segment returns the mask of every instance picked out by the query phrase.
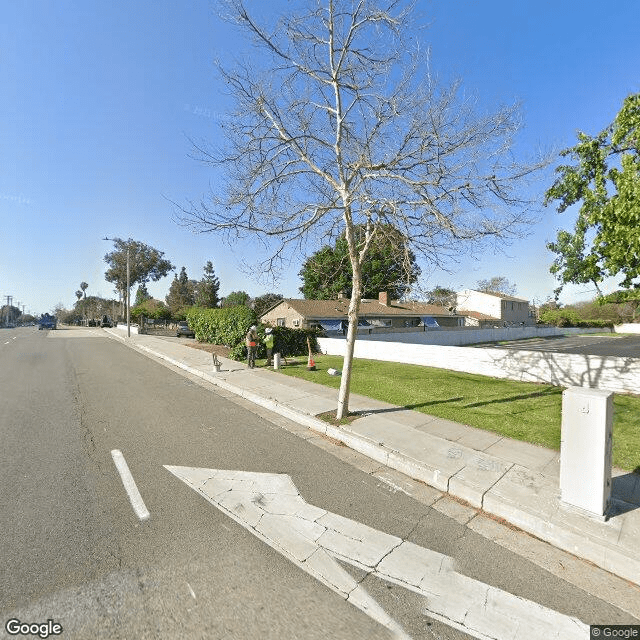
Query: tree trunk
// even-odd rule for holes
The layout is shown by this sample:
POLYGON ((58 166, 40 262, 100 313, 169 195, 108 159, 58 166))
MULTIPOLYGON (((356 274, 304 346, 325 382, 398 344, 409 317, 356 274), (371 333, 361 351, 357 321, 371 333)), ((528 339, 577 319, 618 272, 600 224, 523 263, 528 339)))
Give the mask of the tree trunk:
POLYGON ((358 317, 361 298, 361 270, 359 264, 352 264, 353 272, 353 285, 350 303, 348 313, 348 328, 346 340, 345 354, 343 364, 336 419, 339 420, 348 415, 349 411, 350 379, 351 380, 352 365, 355 343, 357 336, 358 317))

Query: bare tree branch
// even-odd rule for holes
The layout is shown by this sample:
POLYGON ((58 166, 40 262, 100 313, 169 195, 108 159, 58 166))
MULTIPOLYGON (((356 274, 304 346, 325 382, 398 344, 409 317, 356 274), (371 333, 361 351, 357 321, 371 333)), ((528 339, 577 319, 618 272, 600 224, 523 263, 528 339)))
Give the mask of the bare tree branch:
POLYGON ((178 220, 197 231, 223 234, 232 240, 258 236, 263 250, 262 272, 276 274, 310 243, 346 235, 354 282, 339 414, 348 408, 348 387, 360 298, 360 268, 376 235, 389 225, 407 238, 411 249, 432 264, 443 265, 488 239, 499 242, 524 234, 530 221, 523 183, 549 162, 545 157, 528 164, 516 162, 511 153, 513 139, 521 125, 519 105, 502 107, 491 113, 477 114, 474 102, 460 93, 460 82, 440 87, 429 67, 429 51, 410 41, 413 3, 400 0, 309 0, 305 10, 281 17, 277 24, 267 27, 250 14, 242 0, 226 1, 227 18, 252 40, 264 63, 257 69, 255 61, 220 67, 220 75, 236 102, 232 117, 224 123, 226 147, 212 150, 203 144, 194 144, 194 151, 202 161, 225 169, 225 185, 213 189, 206 200, 177 207, 178 220))

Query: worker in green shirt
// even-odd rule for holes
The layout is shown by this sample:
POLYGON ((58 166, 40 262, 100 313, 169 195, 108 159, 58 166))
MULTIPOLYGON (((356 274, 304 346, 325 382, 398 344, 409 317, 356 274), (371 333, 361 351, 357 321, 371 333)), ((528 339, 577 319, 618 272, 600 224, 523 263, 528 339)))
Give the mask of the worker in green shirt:
POLYGON ((265 366, 270 367, 272 364, 272 356, 274 344, 274 338, 273 331, 271 327, 267 327, 265 331, 265 336, 264 343, 266 348, 267 358, 265 366))

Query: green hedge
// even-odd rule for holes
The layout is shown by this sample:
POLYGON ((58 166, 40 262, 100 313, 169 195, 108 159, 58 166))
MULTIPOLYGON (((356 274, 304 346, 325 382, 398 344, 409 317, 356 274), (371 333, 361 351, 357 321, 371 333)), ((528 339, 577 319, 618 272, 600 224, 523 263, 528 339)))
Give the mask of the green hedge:
POLYGON ((239 344, 244 344, 244 338, 250 327, 257 323, 254 311, 245 306, 239 305, 220 309, 200 308, 195 307, 188 310, 186 316, 190 326, 194 331, 197 340, 226 346, 233 348, 239 344))
MULTIPOLYGON (((274 353, 278 352, 284 357, 308 355, 308 351, 307 338, 309 338, 312 352, 317 354, 319 350, 317 339, 320 331, 309 329, 298 329, 283 327, 273 327, 274 341, 274 353)), ((258 357, 266 357, 266 351, 263 344, 264 336, 264 326, 259 327, 260 343, 260 348, 258 353, 258 357)))
POLYGON ((545 311, 540 314, 540 322, 542 323, 560 327, 608 328, 613 327, 613 322, 609 320, 602 320, 596 319, 588 320, 581 318, 577 311, 573 309, 551 309, 545 311))
MULTIPOLYGON (((244 360, 247 354, 245 343, 245 337, 251 326, 255 324, 258 329, 258 339, 257 358, 266 358, 266 349, 264 345, 265 331, 265 326, 258 324, 254 311, 243 305, 216 309, 200 308, 194 307, 187 310, 186 315, 190 327, 194 330, 196 339, 201 342, 207 342, 226 346, 231 348, 230 357, 235 360, 244 360)), ((295 329, 283 327, 274 327, 274 353, 278 352, 285 357, 304 355, 308 354, 307 337, 310 337, 312 352, 319 351, 317 340, 318 331, 314 330, 295 329)))

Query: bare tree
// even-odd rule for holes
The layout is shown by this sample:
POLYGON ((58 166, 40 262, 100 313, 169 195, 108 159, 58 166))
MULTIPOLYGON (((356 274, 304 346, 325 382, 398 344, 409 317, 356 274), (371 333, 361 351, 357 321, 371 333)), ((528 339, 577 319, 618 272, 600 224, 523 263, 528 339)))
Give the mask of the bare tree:
POLYGON ((256 49, 249 62, 238 61, 231 67, 220 66, 221 75, 237 104, 232 117, 223 124, 228 145, 220 150, 194 143, 200 159, 222 167, 227 174, 226 186, 201 201, 179 207, 179 221, 199 231, 225 233, 230 240, 246 239, 249 233, 261 239, 264 258, 257 273, 277 274, 296 256, 305 255, 306 245, 345 235, 353 274, 348 331, 337 415, 339 419, 348 413, 349 389, 362 286, 362 266, 375 238, 391 227, 402 232, 414 251, 433 265, 442 266, 485 238, 506 239, 520 235, 530 221, 520 187, 523 179, 546 164, 546 159, 520 165, 510 154, 512 139, 520 124, 518 105, 500 108, 494 113, 476 115, 473 102, 459 92, 459 82, 442 88, 430 72, 428 52, 408 39, 413 29, 412 4, 395 0, 313 0, 299 13, 290 13, 271 26, 258 23, 240 0, 226 1, 227 17, 252 39, 256 49))
POLYGON ((479 292, 500 294, 512 297, 517 295, 517 286, 509 282, 507 278, 503 276, 494 276, 489 279, 477 280, 476 287, 479 292))

